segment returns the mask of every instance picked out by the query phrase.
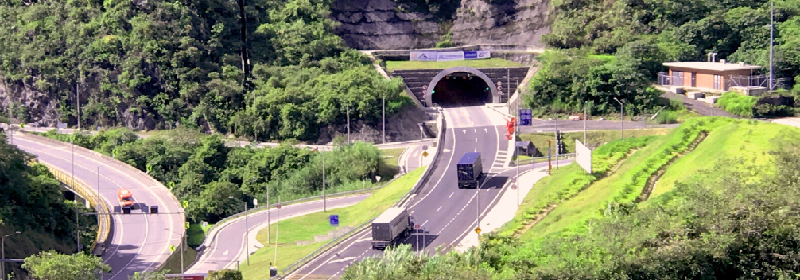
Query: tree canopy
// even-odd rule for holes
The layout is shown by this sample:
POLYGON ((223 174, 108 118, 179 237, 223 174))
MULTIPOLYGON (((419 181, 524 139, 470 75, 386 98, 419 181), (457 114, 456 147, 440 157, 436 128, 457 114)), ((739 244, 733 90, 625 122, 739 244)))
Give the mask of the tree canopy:
POLYGON ((260 133, 259 138, 283 139, 287 138, 314 139, 318 126, 340 123, 345 116, 341 101, 351 101, 353 118, 375 123, 381 108, 370 103, 382 97, 386 97, 390 116, 409 101, 401 93, 398 81, 387 81, 371 67, 369 59, 361 53, 347 48, 342 39, 332 33, 337 23, 329 18, 331 0, 247 0, 245 8, 248 58, 253 74, 249 83, 244 85, 240 50, 242 45, 238 6, 235 1, 202 0, 198 1, 143 1, 109 0, 69 1, 43 0, 26 3, 3 0, 0 9, 0 75, 7 89, 16 97, 13 101, 17 118, 30 120, 33 113, 28 107, 33 100, 17 100, 24 89, 42 92, 46 97, 36 101, 55 104, 63 120, 75 125, 77 114, 76 91, 80 93, 81 121, 84 125, 123 126, 139 129, 173 128, 177 125, 203 128, 209 131, 251 136, 260 133))

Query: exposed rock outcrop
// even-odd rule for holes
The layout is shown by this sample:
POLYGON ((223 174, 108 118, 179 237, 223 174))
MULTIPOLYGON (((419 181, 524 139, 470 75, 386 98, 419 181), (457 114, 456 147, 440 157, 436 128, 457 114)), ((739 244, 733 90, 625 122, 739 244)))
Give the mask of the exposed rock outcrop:
POLYGON ((489 3, 484 0, 462 0, 452 22, 437 22, 431 14, 417 12, 409 12, 400 4, 391 0, 337 0, 331 8, 333 18, 341 24, 336 32, 352 47, 358 49, 408 49, 433 47, 448 31, 452 33, 452 42, 458 45, 473 44, 496 44, 519 45, 538 47, 543 46, 539 38, 550 31, 547 16, 549 0, 510 0, 499 3, 489 3))

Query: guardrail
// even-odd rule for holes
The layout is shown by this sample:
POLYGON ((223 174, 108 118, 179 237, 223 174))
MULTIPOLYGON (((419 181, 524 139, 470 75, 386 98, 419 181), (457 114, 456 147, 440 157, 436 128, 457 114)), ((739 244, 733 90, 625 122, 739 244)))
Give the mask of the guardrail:
POLYGON ((34 160, 35 162, 46 166, 49 170, 58 180, 66 185, 80 196, 88 201, 90 205, 94 207, 100 215, 96 215, 98 220, 98 233, 93 243, 90 248, 90 252, 94 255, 101 256, 107 247, 109 239, 108 238, 111 228, 111 224, 109 212, 107 206, 99 196, 99 193, 95 191, 84 182, 78 178, 74 178, 69 174, 51 164, 34 160))
MULTIPOLYGON (((178 210, 178 212, 182 210, 180 202, 171 191, 162 184, 144 172, 118 160, 111 157, 92 150, 87 149, 81 146, 75 145, 74 148, 79 151, 104 161, 109 164, 121 170, 126 170, 139 175, 147 180, 150 186, 155 186, 151 190, 162 192, 166 197, 170 198, 178 210)), ((26 137, 34 138, 38 141, 47 142, 58 146, 68 145, 68 143, 38 135, 24 131, 18 131, 26 137)), ((163 268, 164 263, 160 263, 156 269, 157 271, 163 268)), ((180 223, 182 226, 185 222, 185 215, 181 215, 182 219, 180 223)), ((181 241, 184 237, 185 229, 180 237, 181 241)), ((171 255, 176 253, 173 252, 171 255)))
MULTIPOLYGON (((373 218, 339 237, 328 242, 313 252, 302 258, 284 269, 282 274, 272 278, 283 279, 292 274, 303 265, 315 259, 325 252, 337 246, 345 241, 352 236, 365 229, 372 222, 373 218)), ((438 156, 440 155, 444 145, 444 136, 445 126, 443 114, 440 110, 437 117, 437 125, 439 130, 437 144, 437 148, 436 152, 433 156, 432 164, 428 165, 425 170, 412 189, 394 204, 395 208, 401 206, 409 201, 412 194, 418 193, 421 188, 428 179, 434 169, 435 171, 438 156)))
MULTIPOLYGON (((547 162, 548 158, 549 157, 533 157, 528 159, 514 160, 511 161, 512 164, 521 165, 534 163, 547 162)), ((570 158, 575 157, 575 153, 571 153, 569 154, 565 154, 555 155, 551 157, 551 160, 554 161, 558 159, 566 159, 570 158)))

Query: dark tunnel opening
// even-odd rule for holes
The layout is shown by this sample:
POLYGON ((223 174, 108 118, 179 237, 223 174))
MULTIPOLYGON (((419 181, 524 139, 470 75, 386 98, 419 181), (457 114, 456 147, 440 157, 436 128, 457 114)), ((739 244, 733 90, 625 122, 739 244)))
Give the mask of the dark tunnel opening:
POLYGON ((491 102, 491 92, 486 82, 481 78, 473 74, 465 72, 457 72, 446 76, 437 83, 431 96, 432 102, 442 107, 469 106, 483 105, 488 102, 491 102))

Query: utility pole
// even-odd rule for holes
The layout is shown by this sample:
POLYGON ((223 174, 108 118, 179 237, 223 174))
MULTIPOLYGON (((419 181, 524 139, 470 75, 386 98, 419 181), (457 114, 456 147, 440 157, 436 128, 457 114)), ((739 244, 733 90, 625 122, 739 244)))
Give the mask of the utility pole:
POLYGON ((81 130, 81 126, 80 109, 79 90, 79 85, 80 84, 76 83, 76 91, 77 109, 77 115, 78 113, 77 122, 77 126, 79 131, 81 130))
POLYGON ((349 101, 348 103, 347 101, 346 106, 347 114, 346 112, 347 118, 347 145, 350 145, 350 126, 349 109, 349 101))
POLYGON ((266 189, 266 202, 268 218, 268 231, 267 233, 268 237, 267 241, 269 245, 269 243, 271 239, 270 235, 271 233, 271 220, 270 213, 269 194, 269 187, 267 184, 266 189))
POLYGON ((614 100, 621 104, 621 138, 624 138, 624 101, 621 101, 614 97, 614 100))
POLYGON ((75 214, 76 220, 76 244, 77 242, 76 253, 79 252, 80 252, 80 230, 79 211, 79 207, 76 202, 75 214))
POLYGON ((586 127, 587 117, 588 119, 587 109, 588 105, 588 101, 584 103, 584 114, 583 119, 584 129, 584 140, 583 144, 586 145, 587 138, 586 127))
POLYGON ((249 234, 248 215, 248 208, 247 203, 245 200, 244 202, 245 216, 246 225, 245 244, 247 257, 246 255, 248 267, 250 265, 249 258, 250 255, 249 250, 249 234))
MULTIPOLYGON (((326 204, 325 183, 325 160, 324 153, 322 152, 320 152, 320 156, 322 157, 322 176, 323 182, 322 182, 323 202, 323 212, 327 212, 326 204)), ((277 238, 276 241, 277 243, 277 238)))
MULTIPOLYGON (((280 208, 279 206, 278 209, 278 219, 276 222, 276 239, 274 253, 274 262, 273 262, 277 268, 277 262, 278 240, 279 230, 280 212, 280 208)), ((280 196, 278 196, 278 205, 280 206, 280 196)))
POLYGON ((557 114, 554 113, 555 127, 555 132, 556 140, 555 138, 556 146, 556 167, 558 170, 559 164, 560 144, 561 141, 559 139, 557 121, 557 114))
MULTIPOLYGON (((22 233, 20 231, 16 231, 15 233, 5 235, 0 238, 0 255, 1 253, 0 259, 5 259, 4 241, 6 237, 22 233)), ((0 265, 0 279, 4 280, 6 276, 5 269, 6 263, 2 261, 2 265, 0 265)))
POLYGON ((385 92, 382 96, 382 143, 386 143, 385 127, 386 123, 385 116, 385 92))
POLYGON ((771 1, 771 14, 770 35, 771 39, 770 42, 770 76, 769 87, 770 91, 774 90, 774 86, 773 88, 774 82, 773 68, 774 46, 774 1, 771 1))

